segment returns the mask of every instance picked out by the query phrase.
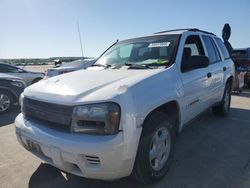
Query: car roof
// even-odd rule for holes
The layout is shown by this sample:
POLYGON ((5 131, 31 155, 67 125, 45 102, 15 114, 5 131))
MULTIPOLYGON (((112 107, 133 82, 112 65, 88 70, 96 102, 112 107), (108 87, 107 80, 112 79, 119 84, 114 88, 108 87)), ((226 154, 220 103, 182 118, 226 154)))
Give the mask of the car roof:
POLYGON ((197 33, 202 34, 209 35, 213 37, 217 37, 218 38, 214 33, 209 32, 197 29, 198 28, 186 28, 182 29, 178 29, 162 31, 157 32, 150 35, 143 36, 132 38, 127 39, 119 41, 118 42, 118 43, 123 42, 130 40, 142 38, 157 36, 172 35, 181 35, 187 32, 197 33))
POLYGON ((184 33, 185 32, 196 32, 200 33, 205 34, 216 36, 214 33, 209 32, 195 28, 185 28, 183 29, 178 29, 170 30, 162 31, 154 33, 154 35, 162 35, 167 34, 165 35, 174 34, 178 34, 176 35, 180 34, 179 35, 184 33))

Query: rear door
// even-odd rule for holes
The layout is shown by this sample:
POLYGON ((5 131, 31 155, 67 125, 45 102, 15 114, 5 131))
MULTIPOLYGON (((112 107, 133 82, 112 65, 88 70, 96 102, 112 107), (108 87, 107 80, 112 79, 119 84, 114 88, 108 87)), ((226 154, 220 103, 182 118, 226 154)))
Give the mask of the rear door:
POLYGON ((183 102, 184 106, 184 111, 183 116, 184 122, 187 122, 192 119, 207 108, 209 105, 208 96, 209 98, 209 93, 211 85, 211 80, 207 75, 209 71, 209 67, 190 70, 185 70, 185 65, 189 61, 187 61, 190 56, 201 55, 205 55, 204 49, 199 35, 191 35, 186 38, 185 42, 182 56, 181 69, 181 77, 183 85, 184 94, 184 98, 183 102))
POLYGON ((224 89, 223 85, 223 81, 224 75, 223 70, 222 59, 219 53, 219 51, 214 41, 210 36, 204 35, 202 37, 206 50, 206 54, 209 58, 210 62, 209 65, 209 69, 211 74, 211 78, 212 80, 210 94, 211 94, 209 100, 211 104, 215 104, 213 103, 218 102, 219 97, 220 98, 222 90, 224 89))
POLYGON ((220 94, 218 99, 216 99, 216 102, 220 101, 222 99, 224 91, 226 79, 227 74, 231 74, 230 73, 235 71, 233 66, 232 65, 232 61, 228 52, 223 42, 220 38, 215 37, 214 39, 215 43, 218 48, 220 52, 221 58, 222 59, 220 64, 222 65, 219 67, 223 72, 223 86, 218 89, 220 94))

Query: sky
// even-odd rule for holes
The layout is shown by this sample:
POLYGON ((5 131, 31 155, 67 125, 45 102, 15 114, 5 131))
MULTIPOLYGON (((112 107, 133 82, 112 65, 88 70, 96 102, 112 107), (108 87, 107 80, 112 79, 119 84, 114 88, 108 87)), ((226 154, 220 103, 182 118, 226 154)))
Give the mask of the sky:
POLYGON ((250 47, 250 0, 208 0, 204 1, 200 0, 117 0, 0 0, 0 58, 45 58, 59 56, 81 56, 81 51, 77 26, 77 21, 79 24, 83 47, 84 56, 97 57, 108 47, 118 39, 121 40, 150 34, 159 31, 180 28, 197 28, 215 33, 217 36, 221 37, 221 32, 224 24, 229 23, 232 30, 232 34, 229 40, 234 48, 243 47, 250 47))

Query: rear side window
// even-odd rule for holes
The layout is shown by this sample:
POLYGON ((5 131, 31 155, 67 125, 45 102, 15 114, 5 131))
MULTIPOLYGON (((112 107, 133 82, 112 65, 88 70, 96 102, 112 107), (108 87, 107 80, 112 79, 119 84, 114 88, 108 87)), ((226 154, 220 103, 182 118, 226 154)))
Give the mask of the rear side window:
POLYGON ((17 73, 18 71, 18 69, 14 67, 6 65, 0 65, 0 73, 17 73))
POLYGON ((230 56, 224 44, 221 39, 217 38, 215 38, 215 40, 220 49, 221 52, 224 58, 224 60, 231 58, 230 57, 230 56))
POLYGON ((215 63, 221 61, 221 59, 218 49, 213 40, 211 37, 203 35, 202 37, 205 43, 208 54, 208 55, 210 62, 211 63, 215 63))
POLYGON ((206 36, 202 36, 203 40, 204 40, 205 44, 208 54, 210 62, 210 63, 214 63, 218 61, 217 59, 216 52, 213 45, 211 40, 210 37, 206 36))
POLYGON ((221 61, 221 58, 218 48, 215 43, 213 39, 211 37, 210 39, 211 41, 215 50, 216 54, 217 61, 221 61))

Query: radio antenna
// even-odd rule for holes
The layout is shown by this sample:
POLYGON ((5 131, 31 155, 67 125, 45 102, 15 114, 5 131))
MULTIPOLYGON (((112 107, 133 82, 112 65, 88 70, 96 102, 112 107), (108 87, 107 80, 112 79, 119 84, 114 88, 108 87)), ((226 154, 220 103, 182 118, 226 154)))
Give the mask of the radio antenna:
MULTIPOLYGON (((77 20, 77 25, 79 37, 80 44, 82 56, 82 60, 84 60, 84 57, 82 43, 81 35, 80 30, 79 23, 77 20)), ((84 68, 85 70, 85 65, 84 68)))

